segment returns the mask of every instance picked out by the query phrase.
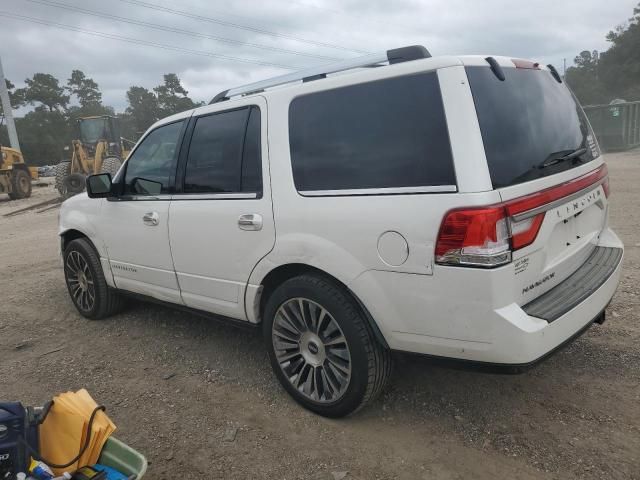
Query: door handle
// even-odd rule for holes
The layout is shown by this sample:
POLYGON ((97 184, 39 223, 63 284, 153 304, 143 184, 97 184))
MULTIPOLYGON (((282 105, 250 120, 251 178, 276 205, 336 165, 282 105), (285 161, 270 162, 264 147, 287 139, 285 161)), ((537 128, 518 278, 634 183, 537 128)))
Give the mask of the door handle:
POLYGON ((149 212, 145 214, 144 214, 142 218, 143 218, 143 223, 148 226, 157 226, 159 223, 159 214, 156 212, 149 212))
POLYGON ((240 229, 250 231, 257 231, 262 229, 263 224, 263 220, 261 215, 257 214, 244 214, 239 217, 238 221, 238 225, 240 229))

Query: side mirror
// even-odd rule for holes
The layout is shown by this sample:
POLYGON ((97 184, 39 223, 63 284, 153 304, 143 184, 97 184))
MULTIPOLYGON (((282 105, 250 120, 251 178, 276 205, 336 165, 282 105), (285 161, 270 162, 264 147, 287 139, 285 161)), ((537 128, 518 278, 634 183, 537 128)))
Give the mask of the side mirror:
POLYGON ((86 180, 86 188, 89 198, 104 198, 110 196, 112 189, 112 181, 110 173, 103 173, 88 176, 86 180))

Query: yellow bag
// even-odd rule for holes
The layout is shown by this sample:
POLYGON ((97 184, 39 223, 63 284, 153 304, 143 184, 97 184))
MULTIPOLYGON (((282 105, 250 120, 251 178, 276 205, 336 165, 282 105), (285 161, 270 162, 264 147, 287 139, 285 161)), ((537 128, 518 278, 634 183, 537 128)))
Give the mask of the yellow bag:
POLYGON ((66 471, 74 471, 83 466, 96 464, 103 447, 109 437, 117 428, 104 412, 104 406, 100 408, 84 388, 76 392, 67 392, 54 397, 52 406, 39 428, 40 446, 40 456, 51 468, 55 475, 61 475, 66 471))

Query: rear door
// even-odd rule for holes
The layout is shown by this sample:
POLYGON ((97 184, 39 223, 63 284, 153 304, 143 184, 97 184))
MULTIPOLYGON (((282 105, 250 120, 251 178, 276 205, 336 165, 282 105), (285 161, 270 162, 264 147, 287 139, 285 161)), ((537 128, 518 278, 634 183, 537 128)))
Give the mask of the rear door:
POLYGON ((251 103, 221 111, 219 105, 213 106, 209 111, 193 117, 187 135, 188 148, 181 158, 178 180, 178 192, 173 198, 170 209, 169 235, 176 273, 183 301, 188 306, 239 319, 246 319, 244 304, 245 289, 251 272, 260 259, 272 249, 275 239, 268 166, 266 123, 266 103, 263 98, 252 98, 251 103))
POLYGON ((513 256, 514 274, 518 303, 522 305, 552 288, 573 273, 591 254, 607 221, 607 176, 596 141, 583 111, 566 85, 555 79, 549 71, 528 62, 516 61, 512 67, 503 69, 505 78, 502 82, 488 66, 470 66, 466 68, 477 112, 493 187, 499 192, 503 201, 516 201, 511 226, 514 248, 519 241, 525 246, 515 251, 513 256))

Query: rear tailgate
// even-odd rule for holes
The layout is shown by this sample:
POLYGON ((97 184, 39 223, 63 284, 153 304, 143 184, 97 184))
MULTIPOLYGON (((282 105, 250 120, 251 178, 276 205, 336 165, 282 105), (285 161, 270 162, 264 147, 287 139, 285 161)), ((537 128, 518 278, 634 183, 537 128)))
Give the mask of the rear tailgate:
POLYGON ((519 305, 525 305, 556 286, 575 272, 590 258, 607 223, 608 176, 594 136, 582 109, 564 83, 547 69, 531 62, 516 60, 507 63, 503 60, 497 73, 488 66, 470 66, 466 67, 480 126, 493 187, 498 191, 509 212, 513 251, 513 273, 514 301, 519 305))
POLYGON ((606 166, 598 161, 600 165, 590 164, 588 172, 583 173, 586 166, 540 181, 531 182, 498 190, 503 201, 518 204, 524 199, 531 199, 537 203, 534 197, 544 197, 540 201, 550 200, 537 207, 525 210, 512 217, 512 225, 531 221, 539 217, 542 222, 534 241, 529 245, 513 252, 513 269, 516 303, 523 306, 563 281, 581 267, 592 254, 607 223, 606 166), (550 182, 558 182, 558 177, 564 177, 563 181, 549 187, 550 182), (569 174, 575 178, 566 179, 569 174))

